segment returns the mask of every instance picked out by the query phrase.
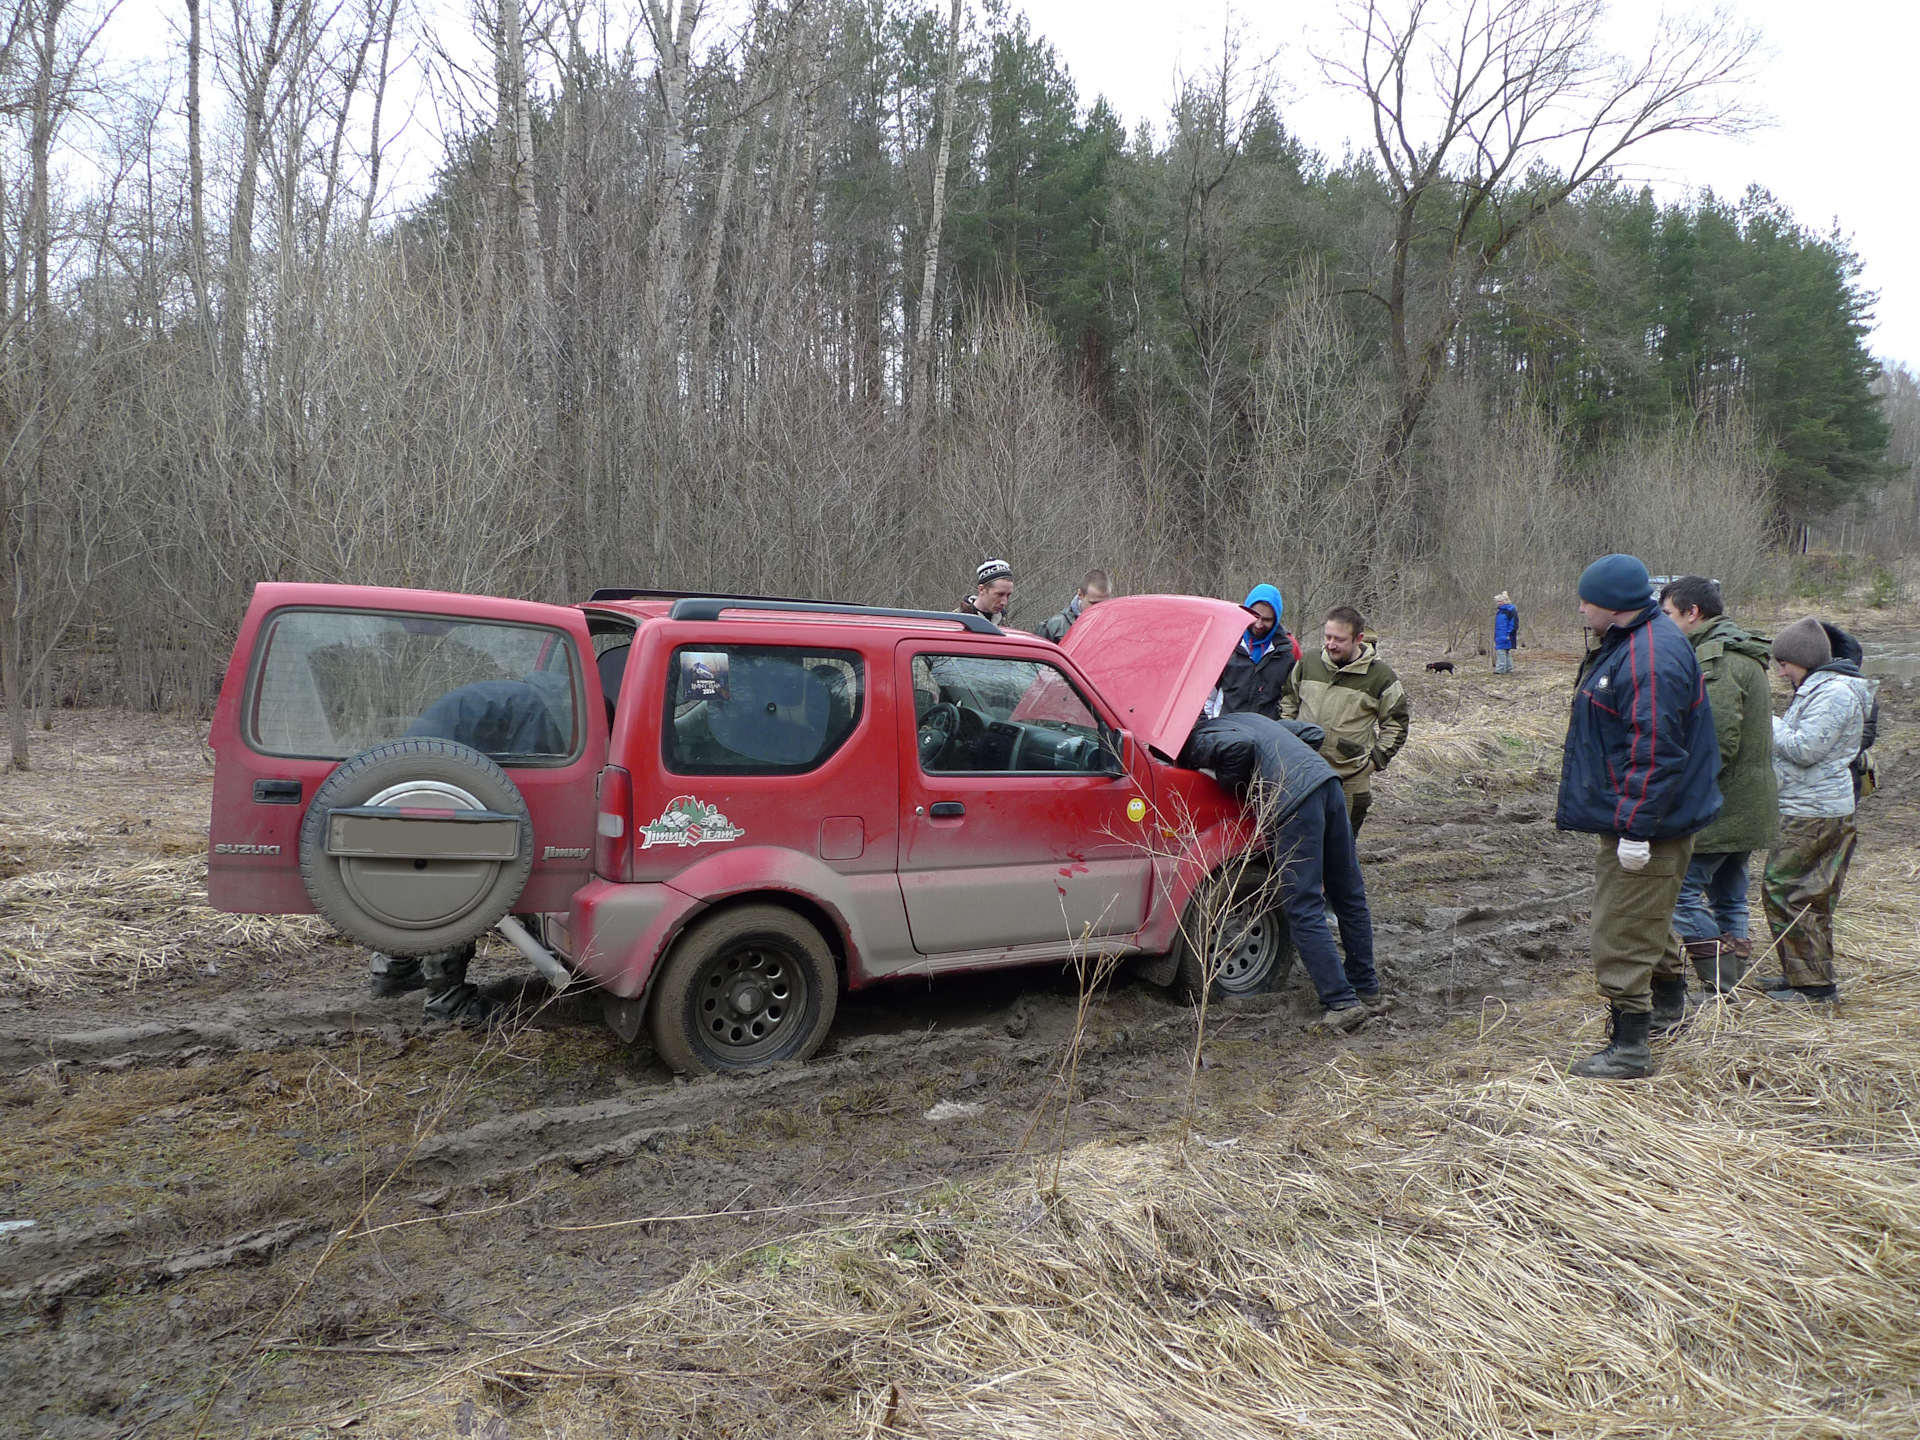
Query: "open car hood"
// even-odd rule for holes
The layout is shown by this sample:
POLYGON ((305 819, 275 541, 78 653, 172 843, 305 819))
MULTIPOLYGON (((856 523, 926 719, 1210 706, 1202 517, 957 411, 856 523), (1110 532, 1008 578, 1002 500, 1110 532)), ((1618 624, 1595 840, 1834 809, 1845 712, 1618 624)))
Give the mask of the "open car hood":
POLYGON ((1086 611, 1074 622, 1061 647, 1094 683, 1139 742, 1171 763, 1178 755, 1250 619, 1248 612, 1238 605, 1215 599, 1189 596, 1145 595, 1113 598, 1086 611))

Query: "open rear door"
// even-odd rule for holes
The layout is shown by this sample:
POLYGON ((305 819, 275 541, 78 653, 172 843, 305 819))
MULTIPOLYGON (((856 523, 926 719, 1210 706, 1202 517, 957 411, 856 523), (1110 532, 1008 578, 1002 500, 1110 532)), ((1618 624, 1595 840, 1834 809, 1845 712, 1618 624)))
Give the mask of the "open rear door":
MULTIPOLYGON (((458 893, 461 875, 489 865, 528 877, 509 902, 513 912, 564 911, 589 875, 595 816, 594 786, 607 749, 607 717, 584 614, 574 608, 495 598, 377 587, 263 584, 256 589, 224 680, 210 738, 216 761, 209 858, 209 895, 215 908, 240 913, 303 913, 317 908, 301 873, 301 831, 323 785, 346 762, 403 741, 449 741, 487 757, 524 801, 526 822, 508 823, 493 800, 455 779, 404 777, 315 821, 308 837, 344 869, 363 871, 365 893, 399 897, 415 874, 426 892, 458 893)), ((495 884, 483 888, 490 906, 505 892, 495 884)), ((405 903, 392 898, 393 914, 406 919, 405 903)))

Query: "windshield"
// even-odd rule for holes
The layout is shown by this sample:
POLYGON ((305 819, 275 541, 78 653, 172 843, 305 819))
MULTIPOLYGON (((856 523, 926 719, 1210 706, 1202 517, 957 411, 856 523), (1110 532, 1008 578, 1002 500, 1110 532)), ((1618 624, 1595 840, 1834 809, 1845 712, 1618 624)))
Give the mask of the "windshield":
POLYGON ((468 744, 502 765, 549 765, 568 762, 579 748, 572 642, 562 633, 541 627, 437 617, 350 611, 301 610, 279 613, 266 626, 250 712, 249 742, 263 753, 288 757, 342 759, 384 742, 404 738, 442 738, 468 744))

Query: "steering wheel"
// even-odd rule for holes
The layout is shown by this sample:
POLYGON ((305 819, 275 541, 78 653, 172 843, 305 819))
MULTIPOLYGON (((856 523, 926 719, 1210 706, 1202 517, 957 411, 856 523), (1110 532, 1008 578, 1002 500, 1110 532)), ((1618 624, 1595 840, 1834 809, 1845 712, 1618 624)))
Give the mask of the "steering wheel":
POLYGON ((950 702, 938 702, 928 710, 918 723, 918 751, 922 768, 930 768, 932 762, 953 743, 961 728, 961 714, 958 706, 950 702))

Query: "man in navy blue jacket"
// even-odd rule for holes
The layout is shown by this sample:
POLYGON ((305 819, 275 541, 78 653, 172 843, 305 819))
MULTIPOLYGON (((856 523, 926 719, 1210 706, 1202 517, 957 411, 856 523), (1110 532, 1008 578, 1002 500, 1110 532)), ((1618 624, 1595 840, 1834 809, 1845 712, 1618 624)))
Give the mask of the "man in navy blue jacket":
POLYGON ((1583 572, 1578 588, 1581 619, 1599 640, 1578 675, 1565 747, 1556 821, 1559 828, 1598 835, 1591 942, 1597 984, 1612 1010, 1609 1045, 1572 1068, 1573 1075, 1607 1079, 1643 1078, 1650 1072, 1649 1029, 1662 1034, 1678 1025, 1685 1015, 1685 980, 1672 915, 1691 855, 1692 836, 1715 817, 1723 804, 1717 786, 1719 751, 1704 682, 1689 639, 1653 601, 1647 569, 1636 557, 1618 554, 1598 559, 1583 572))

